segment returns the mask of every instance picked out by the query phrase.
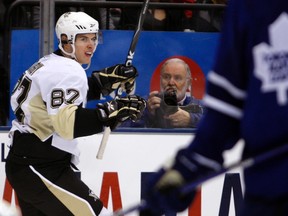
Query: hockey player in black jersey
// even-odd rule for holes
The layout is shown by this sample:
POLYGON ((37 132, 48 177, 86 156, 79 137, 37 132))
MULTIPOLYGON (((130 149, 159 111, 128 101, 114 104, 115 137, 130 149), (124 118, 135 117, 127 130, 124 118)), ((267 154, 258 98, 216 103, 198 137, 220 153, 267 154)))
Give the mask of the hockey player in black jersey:
POLYGON ((138 74, 136 68, 132 66, 127 67, 121 64, 106 68, 100 71, 94 71, 88 79, 82 65, 89 65, 98 43, 98 22, 84 12, 69 12, 62 15, 57 22, 55 28, 57 37, 59 41, 59 49, 53 53, 42 58, 23 73, 13 91, 11 98, 11 105, 16 117, 13 121, 10 133, 11 141, 11 147, 7 158, 6 167, 7 178, 16 192, 23 216, 49 215, 53 216, 86 215, 100 215, 107 211, 99 199, 77 176, 71 169, 71 162, 76 163, 79 156, 76 138, 95 134, 103 131, 103 127, 109 127, 113 130, 119 124, 127 119, 137 120, 141 116, 146 104, 142 98, 134 95, 130 95, 123 97, 118 97, 111 101, 97 105, 96 109, 85 109, 86 100, 95 99, 100 99, 101 94, 105 96, 117 89, 120 85, 128 94, 133 90, 135 78, 138 74))
MULTIPOLYGON (((242 158, 248 158, 271 151, 276 148, 287 145, 288 141, 288 57, 288 0, 265 1, 259 0, 229 0, 222 31, 218 50, 213 68, 207 77, 208 84, 204 102, 207 111, 200 123, 194 138, 189 146, 178 151, 175 156, 172 164, 165 166, 146 182, 147 189, 144 193, 144 199, 147 203, 147 208, 140 213, 144 215, 159 215, 173 213, 182 211, 188 207, 193 199, 194 192, 186 194, 180 193, 182 187, 187 183, 196 182, 196 179, 216 173, 223 167, 223 151, 231 148, 242 138, 245 143, 242 158)), ((287 152, 278 157, 244 169, 244 176, 245 189, 242 210, 235 215, 245 216, 288 216, 288 157, 287 152)))

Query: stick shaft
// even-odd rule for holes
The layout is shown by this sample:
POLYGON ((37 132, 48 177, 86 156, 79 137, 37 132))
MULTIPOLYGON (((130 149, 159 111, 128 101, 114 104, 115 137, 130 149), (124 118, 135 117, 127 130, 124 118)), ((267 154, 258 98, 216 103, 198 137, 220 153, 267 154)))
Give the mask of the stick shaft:
POLYGON ((117 211, 114 212, 112 216, 123 216, 135 211, 138 211, 144 209, 146 206, 146 201, 142 200, 139 204, 132 206, 129 208, 125 209, 121 209, 117 211))
MULTIPOLYGON (((183 194, 187 194, 196 189, 198 186, 211 179, 227 172, 239 167, 248 168, 276 158, 280 156, 288 153, 288 144, 287 144, 280 146, 273 149, 265 152, 253 157, 248 158, 232 164, 217 171, 209 175, 192 182, 182 187, 181 192, 183 194)), ((138 211, 147 208, 147 204, 145 200, 143 200, 138 204, 136 205, 126 209, 119 210, 113 213, 113 216, 121 216, 126 215, 134 211, 138 211)))
MULTIPOLYGON (((144 0, 142 6, 141 11, 139 17, 137 26, 134 32, 134 33, 128 52, 125 64, 127 66, 131 66, 134 56, 136 48, 142 28, 148 8, 150 0, 144 0)), ((122 86, 120 85, 116 92, 116 95, 121 95, 122 93, 122 86)))
POLYGON ((139 38, 142 28, 146 14, 146 13, 148 9, 149 1, 151 0, 144 0, 141 10, 137 26, 132 39, 126 60, 125 65, 128 66, 132 65, 132 61, 135 53, 136 46, 138 42, 139 38))
POLYGON ((104 151, 105 151, 109 136, 110 136, 111 131, 110 127, 105 127, 102 139, 99 147, 98 152, 96 156, 97 159, 103 159, 104 151))
MULTIPOLYGON (((141 31, 148 8, 149 2, 151 0, 144 0, 139 18, 137 27, 134 33, 130 46, 126 60, 125 65, 128 66, 132 65, 132 61, 135 53, 136 46, 138 42, 141 31)), ((101 142, 96 158, 98 159, 102 159, 111 131, 110 127, 106 127, 104 130, 103 136, 101 142)), ((118 89, 116 91, 116 97, 122 94, 122 91, 121 84, 118 89)))
POLYGON ((269 160, 275 159, 281 155, 286 153, 287 155, 288 151, 288 144, 284 144, 286 145, 283 145, 273 149, 252 157, 242 160, 241 160, 221 169, 210 175, 206 176, 184 186, 181 191, 184 195, 194 190, 198 186, 203 183, 213 178, 238 167, 247 168, 254 166, 255 166, 269 160))

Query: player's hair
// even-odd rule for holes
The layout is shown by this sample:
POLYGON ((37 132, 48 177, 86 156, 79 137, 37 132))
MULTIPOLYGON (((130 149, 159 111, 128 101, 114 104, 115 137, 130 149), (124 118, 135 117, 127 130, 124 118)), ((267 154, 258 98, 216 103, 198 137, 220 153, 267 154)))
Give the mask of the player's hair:
POLYGON ((187 73, 186 75, 188 79, 191 79, 192 78, 191 73, 191 71, 189 65, 183 60, 179 58, 171 58, 164 62, 164 64, 162 65, 160 70, 161 74, 164 72, 166 65, 173 62, 174 63, 179 63, 183 64, 187 73))

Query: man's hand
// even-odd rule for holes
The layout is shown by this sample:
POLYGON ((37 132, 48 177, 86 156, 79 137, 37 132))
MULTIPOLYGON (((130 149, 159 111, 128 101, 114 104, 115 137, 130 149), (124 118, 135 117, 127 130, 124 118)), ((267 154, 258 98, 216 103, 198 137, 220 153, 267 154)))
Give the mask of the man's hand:
POLYGON ((146 202, 146 208, 141 211, 140 214, 142 216, 159 216, 165 214, 174 214, 182 211, 189 207, 194 198, 196 190, 190 191, 185 191, 187 192, 181 190, 185 184, 193 182, 202 177, 221 169, 221 167, 219 163, 195 152, 191 152, 187 149, 183 149, 178 152, 173 165, 167 168, 163 168, 154 174, 145 182, 144 194, 143 198, 146 202))
POLYGON ((172 126, 175 127, 180 128, 189 127, 191 119, 190 114, 186 111, 180 108, 176 108, 178 109, 178 111, 170 115, 166 116, 164 116, 164 118, 170 120, 172 126))
POLYGON ((176 213, 185 210, 190 204, 193 200, 195 195, 195 190, 187 194, 182 194, 181 189, 186 182, 185 180, 179 171, 172 169, 165 170, 163 168, 151 176, 148 181, 144 185, 144 192, 143 197, 146 202, 146 208, 140 211, 140 216, 151 216, 172 215, 176 215, 176 213))
POLYGON ((111 130, 116 128, 118 124, 126 120, 131 119, 132 121, 136 121, 141 118, 143 112, 146 107, 146 101, 142 98, 138 96, 132 95, 130 96, 122 97, 120 98, 118 97, 111 101, 110 102, 106 102, 102 104, 98 104, 98 114, 101 120, 105 126, 110 126, 111 130))
POLYGON ((149 112, 153 115, 155 115, 155 110, 159 108, 160 108, 161 100, 161 98, 159 96, 159 92, 157 91, 153 91, 149 93, 149 96, 147 102, 147 107, 149 112))
POLYGON ((129 94, 131 92, 134 90, 135 82, 135 80, 138 75, 137 69, 133 66, 126 66, 123 64, 117 64, 117 65, 110 67, 108 67, 102 70, 98 71, 93 71, 91 77, 95 79, 99 85, 101 89, 102 94, 105 96, 109 95, 111 92, 117 89, 121 86, 125 92, 129 94))

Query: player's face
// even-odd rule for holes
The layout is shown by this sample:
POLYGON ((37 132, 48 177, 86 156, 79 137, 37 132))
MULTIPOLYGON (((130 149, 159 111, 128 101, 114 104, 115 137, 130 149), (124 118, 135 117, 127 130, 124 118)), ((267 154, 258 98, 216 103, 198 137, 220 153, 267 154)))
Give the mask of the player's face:
POLYGON ((77 61, 81 64, 89 64, 93 55, 93 51, 94 52, 97 45, 97 37, 95 33, 88 33, 86 34, 79 34, 76 36, 75 45, 75 55, 77 59, 77 61))
POLYGON ((161 90, 162 92, 166 91, 176 91, 177 93, 177 100, 180 101, 183 99, 189 86, 190 80, 191 79, 187 78, 187 73, 185 68, 183 64, 175 62, 171 62, 165 66, 165 70, 162 72, 160 82, 161 90))

